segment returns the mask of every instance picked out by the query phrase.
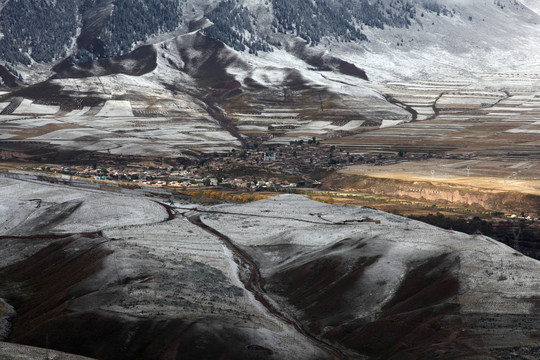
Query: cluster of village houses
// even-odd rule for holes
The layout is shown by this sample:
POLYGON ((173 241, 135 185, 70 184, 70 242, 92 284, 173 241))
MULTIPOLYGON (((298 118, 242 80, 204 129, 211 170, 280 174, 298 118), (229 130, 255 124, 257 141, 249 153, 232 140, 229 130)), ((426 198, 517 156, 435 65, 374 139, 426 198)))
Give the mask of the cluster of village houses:
POLYGON ((200 174, 196 171, 186 170, 176 170, 173 168, 144 168, 137 165, 128 165, 124 168, 110 167, 104 167, 99 169, 95 169, 90 166, 56 166, 39 168, 42 170, 49 171, 55 173, 86 178, 103 181, 129 181, 140 185, 177 187, 185 188, 212 187, 219 186, 223 187, 252 189, 261 188, 267 189, 284 188, 294 188, 298 184, 285 181, 273 180, 255 180, 251 177, 247 178, 229 178, 207 177, 200 174))
POLYGON ((95 163, 91 165, 57 166, 43 166, 41 170, 98 180, 126 181, 151 186, 164 186, 189 188, 194 187, 217 186, 234 188, 261 189, 293 188, 299 186, 316 186, 321 183, 306 176, 315 170, 328 171, 354 164, 370 164, 374 166, 380 166, 417 159, 428 156, 427 154, 416 154, 400 152, 394 153, 370 153, 366 154, 354 153, 332 146, 320 146, 314 140, 306 143, 302 141, 294 141, 289 144, 268 146, 263 151, 255 149, 249 150, 240 150, 232 149, 228 152, 208 154, 202 154, 201 158, 188 165, 170 166, 161 164, 143 165, 136 163, 123 166, 115 165, 99 165, 95 163), (243 169, 243 175, 235 177, 226 175, 232 173, 231 169, 243 169), (265 176, 255 176, 253 170, 264 170, 265 176), (284 180, 287 176, 304 180, 299 182, 284 180))

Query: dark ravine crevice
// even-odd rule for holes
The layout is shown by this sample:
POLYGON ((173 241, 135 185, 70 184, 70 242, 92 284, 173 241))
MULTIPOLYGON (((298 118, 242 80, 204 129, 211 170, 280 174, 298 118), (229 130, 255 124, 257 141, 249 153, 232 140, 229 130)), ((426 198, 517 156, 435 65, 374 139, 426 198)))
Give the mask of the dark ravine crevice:
POLYGON ((207 105, 207 109, 208 114, 218 122, 221 128, 225 130, 238 140, 243 148, 247 148, 247 141, 242 137, 230 118, 229 119, 224 112, 219 106, 220 99, 224 98, 230 93, 234 92, 240 88, 240 83, 235 82, 231 85, 231 89, 220 91, 214 91, 210 94, 203 98, 202 101, 207 105))
POLYGON ((388 102, 402 108, 411 114, 412 118, 411 122, 412 121, 416 121, 418 117, 418 114, 416 110, 409 105, 396 99, 390 95, 386 94, 382 94, 388 102))
POLYGON ((503 101, 508 99, 513 96, 508 92, 509 91, 504 90, 502 91, 505 95, 506 96, 502 97, 494 103, 489 105, 490 106, 486 106, 486 108, 491 108, 496 106, 502 102, 503 101))
POLYGON ((434 101, 433 100, 432 109, 434 114, 427 119, 428 120, 432 120, 436 118, 439 114, 440 113, 440 109, 437 107, 437 103, 445 94, 445 92, 441 92, 443 93, 440 93, 434 101))
POLYGON ((170 221, 175 219, 176 217, 176 213, 171 205, 165 204, 161 202, 157 201, 153 201, 163 207, 166 211, 168 215, 166 219, 166 221, 170 221))

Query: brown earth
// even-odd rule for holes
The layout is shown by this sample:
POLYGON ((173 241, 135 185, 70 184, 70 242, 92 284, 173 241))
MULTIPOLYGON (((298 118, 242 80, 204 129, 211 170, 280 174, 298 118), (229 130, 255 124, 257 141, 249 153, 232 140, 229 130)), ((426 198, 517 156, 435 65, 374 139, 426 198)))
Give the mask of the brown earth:
POLYGON ((53 78, 81 78, 97 76, 104 76, 114 74, 124 74, 134 76, 141 76, 154 70, 157 65, 157 55, 156 51, 152 45, 147 45, 139 47, 130 53, 118 57, 101 59, 76 65, 70 62, 70 57, 53 68, 56 74, 53 78))
MULTIPOLYGON (((433 354, 438 354, 435 358, 464 357, 472 355, 477 351, 466 346, 460 339, 462 323, 456 298, 459 288, 459 282, 454 272, 459 266, 459 259, 451 254, 444 254, 422 263, 410 264, 410 269, 393 297, 373 319, 358 319, 354 316, 346 316, 347 320, 342 319, 344 313, 348 313, 350 306, 355 307, 346 301, 356 291, 364 270, 378 258, 361 258, 352 266, 345 266, 343 259, 323 257, 277 273, 268 280, 268 289, 284 296, 302 315, 302 322, 316 334, 332 342, 356 351, 356 355, 349 353, 350 357, 356 357, 360 354, 379 359, 410 359, 433 358, 433 354)), ((369 292, 371 287, 366 287, 363 291, 369 292)))

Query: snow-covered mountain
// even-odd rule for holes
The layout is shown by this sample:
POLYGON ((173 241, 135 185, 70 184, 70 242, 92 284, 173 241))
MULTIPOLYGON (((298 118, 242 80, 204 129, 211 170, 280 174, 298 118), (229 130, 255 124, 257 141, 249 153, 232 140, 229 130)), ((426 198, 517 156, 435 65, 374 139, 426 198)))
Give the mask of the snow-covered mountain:
MULTIPOLYGON (((92 143, 83 150, 100 151, 116 147, 118 154, 142 153, 151 155, 184 156, 185 143, 192 144, 191 149, 214 151, 271 141, 287 143, 295 137, 283 129, 310 126, 310 131, 295 131, 306 136, 319 135, 323 138, 342 137, 387 124, 397 124, 414 120, 418 115, 408 107, 384 96, 374 84, 399 79, 415 80, 454 77, 475 77, 486 71, 523 67, 540 63, 537 41, 540 35, 540 16, 534 1, 398 0, 306 0, 284 1, 280 0, 198 1, 101 0, 49 1, 1 1, 0 76, 7 92, 0 94, 0 114, 72 116, 76 114, 77 132, 63 130, 61 134, 44 135, 40 140, 53 139, 63 145, 81 149, 81 138, 92 143), (166 148, 162 143, 149 149, 133 148, 132 139, 148 147, 156 138, 155 128, 137 130, 125 146, 118 143, 117 133, 104 122, 104 126, 87 135, 89 115, 111 113, 102 110, 108 101, 130 104, 129 116, 135 116, 138 125, 147 121, 149 115, 166 117, 168 124, 179 119, 203 119, 205 129, 219 127, 224 133, 210 139, 185 140, 185 130, 180 130, 166 148), (103 139, 115 139, 113 144, 104 144, 103 139)), ((6 133, 3 138, 26 135, 6 133)))
POLYGON ((68 63, 75 64, 97 59, 125 55, 142 44, 158 45, 178 35, 197 30, 206 36, 219 40, 240 53, 255 55, 281 50, 293 54, 317 69, 341 70, 339 61, 328 61, 334 56, 367 71, 367 76, 376 79, 385 79, 400 76, 414 77, 424 75, 462 73, 532 62, 538 57, 535 53, 540 21, 537 2, 510 0, 479 1, 457 0, 315 0, 263 0, 219 1, 169 0, 157 2, 146 0, 17 0, 3 0, 0 4, 0 60, 10 71, 24 82, 34 82, 49 73, 40 64, 52 65, 66 59, 68 63))

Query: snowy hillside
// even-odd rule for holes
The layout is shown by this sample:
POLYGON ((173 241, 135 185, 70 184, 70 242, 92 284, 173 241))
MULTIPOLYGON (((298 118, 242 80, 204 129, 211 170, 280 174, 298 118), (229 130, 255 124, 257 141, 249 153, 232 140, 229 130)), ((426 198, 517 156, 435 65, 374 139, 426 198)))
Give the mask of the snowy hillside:
POLYGON ((1 241, 0 297, 8 302, 0 308, 2 316, 12 322, 10 341, 103 359, 154 358, 213 358, 219 353, 225 359, 269 358, 292 359, 371 357, 416 358, 436 353, 445 358, 501 357, 536 354, 540 351, 535 342, 540 290, 535 275, 540 269, 540 263, 482 235, 471 236, 444 230, 368 208, 327 205, 294 195, 284 195, 249 204, 227 204, 212 206, 175 203, 168 221, 162 220, 166 207, 146 197, 79 189, 35 181, 0 178, 0 195, 9 201, 1 204, 0 220, 3 226, 1 241), (48 211, 50 227, 42 227, 44 209, 63 207, 64 212, 48 211), (95 212, 95 198, 105 206, 101 212, 95 212), (94 224, 91 228, 79 222, 82 217, 94 224), (79 206, 65 207, 65 203, 77 201, 79 206), (108 215, 107 211, 123 215, 119 218, 108 215))
POLYGON ((399 78, 410 79, 419 79, 464 76, 476 76, 484 72, 527 66, 540 63, 537 38, 540 34, 540 16, 534 10, 538 10, 537 2, 529 1, 525 5, 517 1, 473 1, 447 0, 445 7, 452 10, 449 16, 424 10, 421 17, 416 17, 409 28, 366 28, 366 34, 373 41, 345 46, 330 40, 327 46, 337 55, 346 60, 360 63, 373 80, 389 80, 399 78))
MULTIPOLYGON (((32 150, 36 141, 55 149, 48 161, 56 162, 58 152, 88 151, 118 155, 167 157, 193 161, 203 153, 224 152, 315 138, 324 142, 342 139, 344 144, 364 149, 357 137, 371 131, 438 117, 437 101, 446 102, 445 92, 468 86, 475 91, 493 91, 497 99, 513 92, 516 85, 500 81, 498 74, 507 73, 520 77, 536 76, 534 66, 539 63, 540 16, 535 2, 439 0, 413 1, 399 0, 370 2, 361 0, 351 2, 322 0, 268 1, 167 1, 158 6, 148 1, 137 2, 142 9, 135 10, 131 1, 91 0, 71 4, 78 17, 67 17, 55 27, 37 15, 46 12, 57 18, 61 2, 5 2, 0 17, 5 47, 0 46, 0 75, 5 86, 0 95, 1 140, 8 140, 10 151, 24 153, 32 150), (25 29, 26 22, 8 20, 21 15, 19 8, 29 12, 40 28, 53 33, 62 30, 65 36, 46 38, 57 40, 53 45, 37 41, 43 32, 25 29), (496 76, 499 82, 486 89, 479 79, 496 76), (402 83, 417 82, 422 86, 405 87, 411 96, 402 96, 402 83), (141 10, 145 16, 141 23, 130 21, 141 17, 141 10), (165 11, 169 14, 162 19, 158 15, 165 11), (444 86, 429 84, 440 80, 444 86)), ((494 103, 479 98, 470 100, 487 109, 494 103)), ((457 101, 451 108, 462 109, 459 98, 449 97, 457 101)), ((532 92, 528 83, 518 91, 532 92)))

